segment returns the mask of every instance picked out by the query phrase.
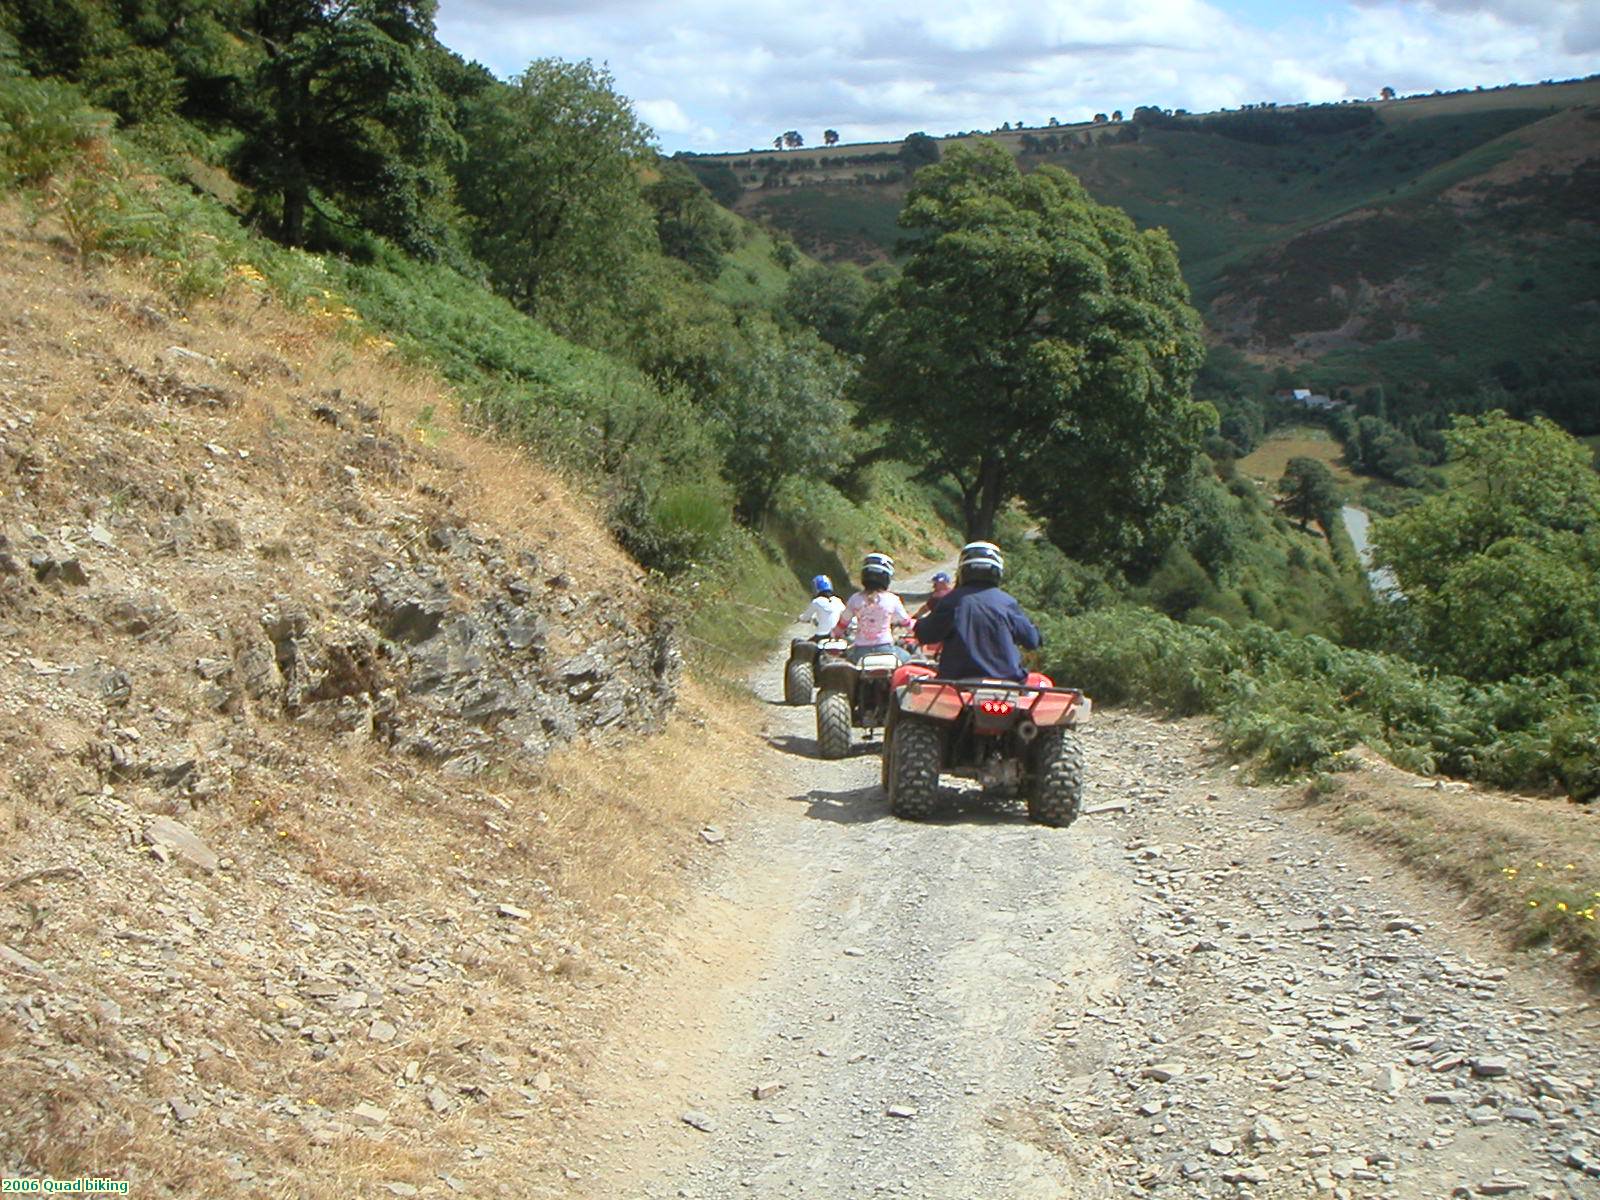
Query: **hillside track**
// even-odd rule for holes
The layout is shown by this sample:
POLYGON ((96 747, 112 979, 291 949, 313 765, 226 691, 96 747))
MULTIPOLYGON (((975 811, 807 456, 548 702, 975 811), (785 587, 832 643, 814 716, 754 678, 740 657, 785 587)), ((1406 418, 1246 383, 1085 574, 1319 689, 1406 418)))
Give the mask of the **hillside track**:
POLYGON ((593 1073, 584 1120, 590 1148, 567 1174, 568 1194, 595 1197, 1001 1197, 1212 1196, 1442 1197, 1453 1194, 1600 1197, 1600 1009, 1541 963, 1503 953, 1444 896, 1318 826, 1289 791, 1248 787, 1211 754, 1203 726, 1105 712, 1086 735, 1088 814, 1064 831, 1028 824, 1022 805, 947 787, 932 821, 896 821, 879 787, 876 743, 834 763, 815 757, 813 709, 782 706, 782 657, 775 657, 753 680, 767 707, 775 791, 753 798, 715 847, 715 861, 676 931, 669 965, 646 982, 593 1073))

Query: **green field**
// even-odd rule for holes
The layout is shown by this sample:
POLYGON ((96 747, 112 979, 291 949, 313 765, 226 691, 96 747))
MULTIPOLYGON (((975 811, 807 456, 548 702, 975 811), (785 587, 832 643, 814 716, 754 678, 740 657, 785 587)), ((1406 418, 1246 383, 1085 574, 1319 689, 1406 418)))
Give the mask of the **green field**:
POLYGON ((1343 447, 1326 430, 1313 426, 1290 426, 1277 429, 1249 455, 1237 461, 1238 473, 1270 487, 1275 486, 1284 473, 1290 458, 1309 457, 1325 463, 1342 483, 1354 487, 1360 480, 1343 464, 1343 447))

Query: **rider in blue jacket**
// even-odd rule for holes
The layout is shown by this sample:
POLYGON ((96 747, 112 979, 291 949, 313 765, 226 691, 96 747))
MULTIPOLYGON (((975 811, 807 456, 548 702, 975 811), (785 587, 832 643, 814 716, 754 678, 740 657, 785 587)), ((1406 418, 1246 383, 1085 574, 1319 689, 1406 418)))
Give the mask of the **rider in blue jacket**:
POLYGON ((931 613, 915 623, 915 637, 922 643, 943 643, 938 675, 951 679, 989 678, 1024 682, 1027 676, 1017 648, 1036 649, 1041 645, 1041 634, 1015 599, 999 587, 1005 564, 998 547, 988 542, 970 542, 961 550, 956 587, 943 597, 931 613))

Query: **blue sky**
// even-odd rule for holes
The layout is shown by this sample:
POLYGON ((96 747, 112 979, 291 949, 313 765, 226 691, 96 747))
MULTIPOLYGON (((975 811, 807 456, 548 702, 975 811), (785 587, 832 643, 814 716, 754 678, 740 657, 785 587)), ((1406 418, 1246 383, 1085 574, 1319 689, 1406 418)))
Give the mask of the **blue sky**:
POLYGON ((737 150, 768 145, 782 130, 798 129, 811 144, 832 127, 847 141, 898 140, 915 129, 939 134, 1056 117, 1066 123, 1146 103, 1198 112, 1266 100, 1288 103, 1374 96, 1386 84, 1404 93, 1600 74, 1600 0, 1033 0, 813 0, 807 5, 756 0, 441 0, 437 28, 445 44, 508 78, 539 57, 588 58, 607 64, 665 150, 737 150))

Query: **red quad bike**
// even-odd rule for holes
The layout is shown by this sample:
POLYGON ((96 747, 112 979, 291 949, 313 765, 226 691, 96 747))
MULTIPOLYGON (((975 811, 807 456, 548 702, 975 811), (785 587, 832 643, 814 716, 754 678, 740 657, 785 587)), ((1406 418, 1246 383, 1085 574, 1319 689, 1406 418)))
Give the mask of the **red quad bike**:
POLYGON ((941 773, 978 780, 987 790, 1018 789, 1025 795, 1030 820, 1064 828, 1078 818, 1083 794, 1083 752, 1075 730, 1089 720, 1093 703, 1077 689, 1057 687, 1045 676, 1032 673, 1026 682, 939 679, 931 668, 909 663, 894 674, 895 695, 885 734, 882 777, 894 815, 912 820, 932 815, 941 773))

